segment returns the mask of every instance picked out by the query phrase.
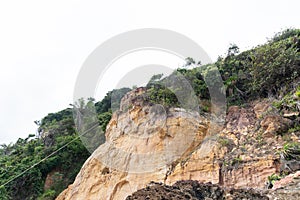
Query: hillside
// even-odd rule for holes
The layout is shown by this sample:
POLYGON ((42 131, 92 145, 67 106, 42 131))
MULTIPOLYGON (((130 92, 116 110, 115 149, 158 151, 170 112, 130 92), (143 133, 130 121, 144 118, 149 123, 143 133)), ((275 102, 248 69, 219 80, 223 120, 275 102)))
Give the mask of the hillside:
MULTIPOLYGON (((39 126, 37 135, 33 134, 24 139, 20 138, 15 144, 2 144, 0 150, 0 199, 12 199, 16 200, 33 199, 53 199, 73 181, 85 161, 91 155, 85 147, 80 138, 78 133, 75 128, 73 117, 73 108, 67 108, 67 109, 54 113, 49 114, 39 121, 34 122, 39 126)), ((108 93, 102 101, 96 103, 90 98, 86 104, 95 103, 98 114, 99 127, 104 129, 109 121, 111 116, 110 104, 112 91, 108 93)), ((113 91, 122 96, 130 89, 125 88, 113 91)))
MULTIPOLYGON (((89 109, 90 104, 95 104, 100 128, 106 131, 106 141, 91 156, 81 141, 75 128, 72 109, 68 108, 62 111, 48 115, 36 123, 39 127, 39 135, 30 135, 25 139, 19 139, 15 144, 3 145, 0 149, 0 199, 54 199, 59 195, 58 199, 124 199, 134 192, 145 187, 152 181, 172 185, 181 180, 195 180, 201 182, 210 182, 226 188, 254 188, 259 189, 272 188, 276 181, 300 169, 300 83, 300 30, 292 29, 277 34, 265 44, 241 53, 236 45, 231 45, 225 57, 219 57, 218 61, 209 65, 192 68, 187 66, 198 62, 188 57, 186 67, 178 69, 170 76, 164 78, 160 75, 153 76, 146 87, 130 90, 125 88, 109 92, 103 100, 96 103, 92 98, 82 102, 81 110, 89 109), (196 113, 190 110, 194 108, 186 108, 173 92, 166 85, 175 81, 171 77, 179 74, 188 80, 199 101, 200 108, 196 113), (225 87, 213 92, 226 96, 226 113, 224 124, 219 124, 212 112, 216 110, 212 102, 219 102, 209 96, 212 92, 210 88, 218 88, 219 82, 212 81, 208 86, 205 80, 215 76, 219 70, 225 87), (113 107, 119 107, 118 111, 111 113, 111 95, 116 95, 121 102, 113 107), (121 148, 131 155, 116 151, 114 146, 121 148), (145 154, 155 156, 150 159, 144 158, 145 154), (172 145, 166 147, 166 143, 176 145, 176 150, 172 145), (141 137, 133 139, 132 135, 137 135, 141 137), (160 161, 161 156, 166 159, 160 161)), ((186 91, 178 86, 177 90, 186 91)))
MULTIPOLYGON (((161 80, 161 76, 153 76, 146 88, 138 88, 126 94, 122 100, 118 111, 114 113, 111 120, 106 129, 106 142, 98 148, 86 162, 79 173, 74 183, 58 197, 58 200, 67 199, 122 199, 153 181, 171 185, 180 180, 195 180, 201 182, 210 182, 226 188, 255 188, 260 190, 273 187, 277 180, 300 169, 299 162, 300 145, 299 138, 299 30, 291 30, 278 35, 266 44, 239 54, 236 46, 230 48, 226 57, 220 59, 214 64, 191 69, 179 69, 169 76, 161 80), (216 110, 210 102, 214 100, 209 97, 210 91, 204 80, 215 75, 217 68, 221 73, 225 87, 213 92, 221 94, 226 91, 228 108, 226 114, 225 124, 221 126, 211 111, 216 110), (182 74, 191 84, 196 94, 200 99, 201 109, 197 112, 192 111, 190 107, 186 108, 173 92, 165 86, 169 83, 174 83, 174 74, 182 74)), ((177 90, 183 91, 183 96, 188 95, 179 83, 177 90)), ((217 81, 209 84, 219 84, 217 81)))

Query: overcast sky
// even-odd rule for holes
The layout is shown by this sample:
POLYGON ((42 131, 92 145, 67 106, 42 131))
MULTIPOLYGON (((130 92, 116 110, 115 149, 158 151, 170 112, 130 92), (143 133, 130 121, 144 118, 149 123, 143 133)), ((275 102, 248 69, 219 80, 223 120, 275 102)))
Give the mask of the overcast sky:
MULTIPOLYGON (((35 133, 36 127, 33 121, 40 119, 48 113, 64 109, 71 103, 75 81, 81 66, 89 54, 104 41, 115 35, 138 28, 162 28, 172 30, 183 34, 195 41, 206 51, 213 60, 225 53, 230 43, 234 43, 244 50, 265 42, 266 38, 283 29, 291 27, 300 28, 300 0, 287 0, 283 1, 269 0, 234 1, 216 0, 203 1, 199 0, 117 0, 104 1, 78 0, 54 0, 48 1, 34 0, 12 0, 6 1, 2 0, 0 6, 0 144, 15 141, 20 137, 25 137, 29 134, 35 133)), ((164 63, 164 55, 154 57, 156 63, 164 63)), ((103 90, 115 87, 115 83, 106 83, 103 90)), ((175 59, 170 59, 170 65, 179 65, 179 61, 175 59)), ((129 58, 125 63, 132 65, 129 58)))

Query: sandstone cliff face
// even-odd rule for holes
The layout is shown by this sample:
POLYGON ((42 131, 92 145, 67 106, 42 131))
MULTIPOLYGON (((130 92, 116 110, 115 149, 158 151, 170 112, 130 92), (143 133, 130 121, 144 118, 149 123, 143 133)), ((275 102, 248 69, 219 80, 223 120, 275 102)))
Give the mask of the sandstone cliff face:
POLYGON ((208 129, 207 120, 195 113, 191 113, 181 109, 171 109, 167 111, 161 106, 152 106, 145 103, 140 97, 141 91, 135 91, 127 95, 121 102, 121 108, 119 112, 114 113, 106 132, 106 143, 100 146, 86 162, 72 185, 60 195, 57 199, 124 199, 135 191, 144 187, 152 180, 163 182, 165 181, 170 170, 175 164, 173 162, 181 159, 192 153, 199 145, 205 137, 208 129))
POLYGON ((276 117, 277 126, 262 122, 266 117, 275 115, 272 111, 268 103, 256 104, 247 108, 233 107, 229 108, 226 124, 224 128, 217 132, 210 131, 213 123, 208 121, 206 117, 177 108, 166 110, 162 107, 145 103, 143 99, 143 91, 138 90, 128 93, 122 101, 120 111, 115 112, 106 130, 106 142, 98 148, 83 166, 74 183, 58 196, 57 200, 80 199, 123 200, 129 195, 138 190, 145 187, 150 181, 160 182, 171 185, 180 180, 196 180, 202 182, 209 182, 225 186, 239 188, 246 187, 263 188, 268 176, 279 171, 279 158, 274 154, 275 150, 281 147, 280 138, 274 137, 274 132, 278 131, 288 122, 276 117))

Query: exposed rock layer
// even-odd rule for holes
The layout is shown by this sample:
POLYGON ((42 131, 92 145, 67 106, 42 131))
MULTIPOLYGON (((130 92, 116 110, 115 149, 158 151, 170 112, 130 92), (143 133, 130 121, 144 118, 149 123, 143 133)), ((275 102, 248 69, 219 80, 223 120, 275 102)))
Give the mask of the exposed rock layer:
POLYGON ((99 199, 122 200, 134 192, 145 187, 151 181, 160 182, 171 185, 180 180, 196 180, 202 182, 209 182, 223 186, 239 188, 249 187, 258 188, 264 188, 268 176, 279 171, 280 167, 279 159, 274 152, 281 147, 280 138, 276 138, 274 134, 282 129, 289 122, 274 113, 268 103, 255 104, 247 108, 240 108, 236 106, 229 108, 225 127, 218 131, 213 122, 208 120, 210 118, 180 109, 170 109, 166 111, 163 107, 151 105, 145 102, 143 98, 143 91, 139 89, 128 93, 122 101, 120 111, 114 114, 107 128, 106 135, 106 143, 98 148, 83 166, 74 183, 67 188, 57 199, 61 200, 78 199, 99 199), (272 116, 276 116, 273 125, 272 116))

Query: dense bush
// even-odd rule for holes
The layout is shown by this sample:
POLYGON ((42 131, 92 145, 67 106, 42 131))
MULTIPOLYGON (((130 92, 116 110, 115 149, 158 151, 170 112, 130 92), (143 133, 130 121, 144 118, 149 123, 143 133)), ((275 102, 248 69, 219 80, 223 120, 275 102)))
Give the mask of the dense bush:
MULTIPOLYGON (((177 69, 177 72, 181 73, 190 83, 199 99, 210 99, 210 92, 208 88, 220 88, 213 93, 219 92, 221 95, 225 89, 228 104, 242 104, 254 99, 269 97, 278 97, 283 96, 292 91, 298 86, 300 77, 300 30, 296 29, 289 29, 278 34, 266 44, 241 53, 236 45, 229 47, 226 57, 219 57, 216 63, 189 69, 185 67, 177 69), (219 71, 225 88, 222 88, 215 77, 219 75, 217 71, 219 71)), ((150 98, 157 103, 164 103, 177 105, 173 95, 165 88, 161 86, 164 80, 169 79, 167 78, 152 81, 148 86, 150 90, 150 98)))
POLYGON ((294 142, 292 143, 287 143, 285 144, 280 152, 281 157, 285 159, 286 160, 296 160, 300 161, 300 143, 296 143, 294 142))
MULTIPOLYGON (((73 109, 67 107, 67 109, 54 113, 49 114, 41 120, 34 122, 39 126, 37 138, 34 134, 29 135, 26 139, 19 139, 15 144, 2 144, 0 148, 0 200, 48 199, 52 200, 74 180, 86 159, 91 155, 79 137, 78 133, 75 128, 73 117, 73 109), (49 190, 44 191, 44 183, 49 172, 55 172, 54 176, 55 182, 49 190), (53 151, 57 153, 52 155, 53 151)), ((121 98, 129 89, 123 88, 108 93, 102 101, 96 103, 97 114, 98 118, 98 127, 104 130, 111 117, 110 103, 112 96, 116 99, 113 103, 118 104, 121 98)), ((91 97, 82 107, 82 112, 88 112, 90 105, 94 104, 93 100, 91 97)))
POLYGON ((101 113, 108 112, 112 109, 113 110, 117 110, 115 109, 119 108, 121 98, 128 92, 132 89, 126 88, 119 88, 121 89, 116 89, 109 92, 107 94, 102 101, 97 102, 95 105, 97 113, 101 113))

